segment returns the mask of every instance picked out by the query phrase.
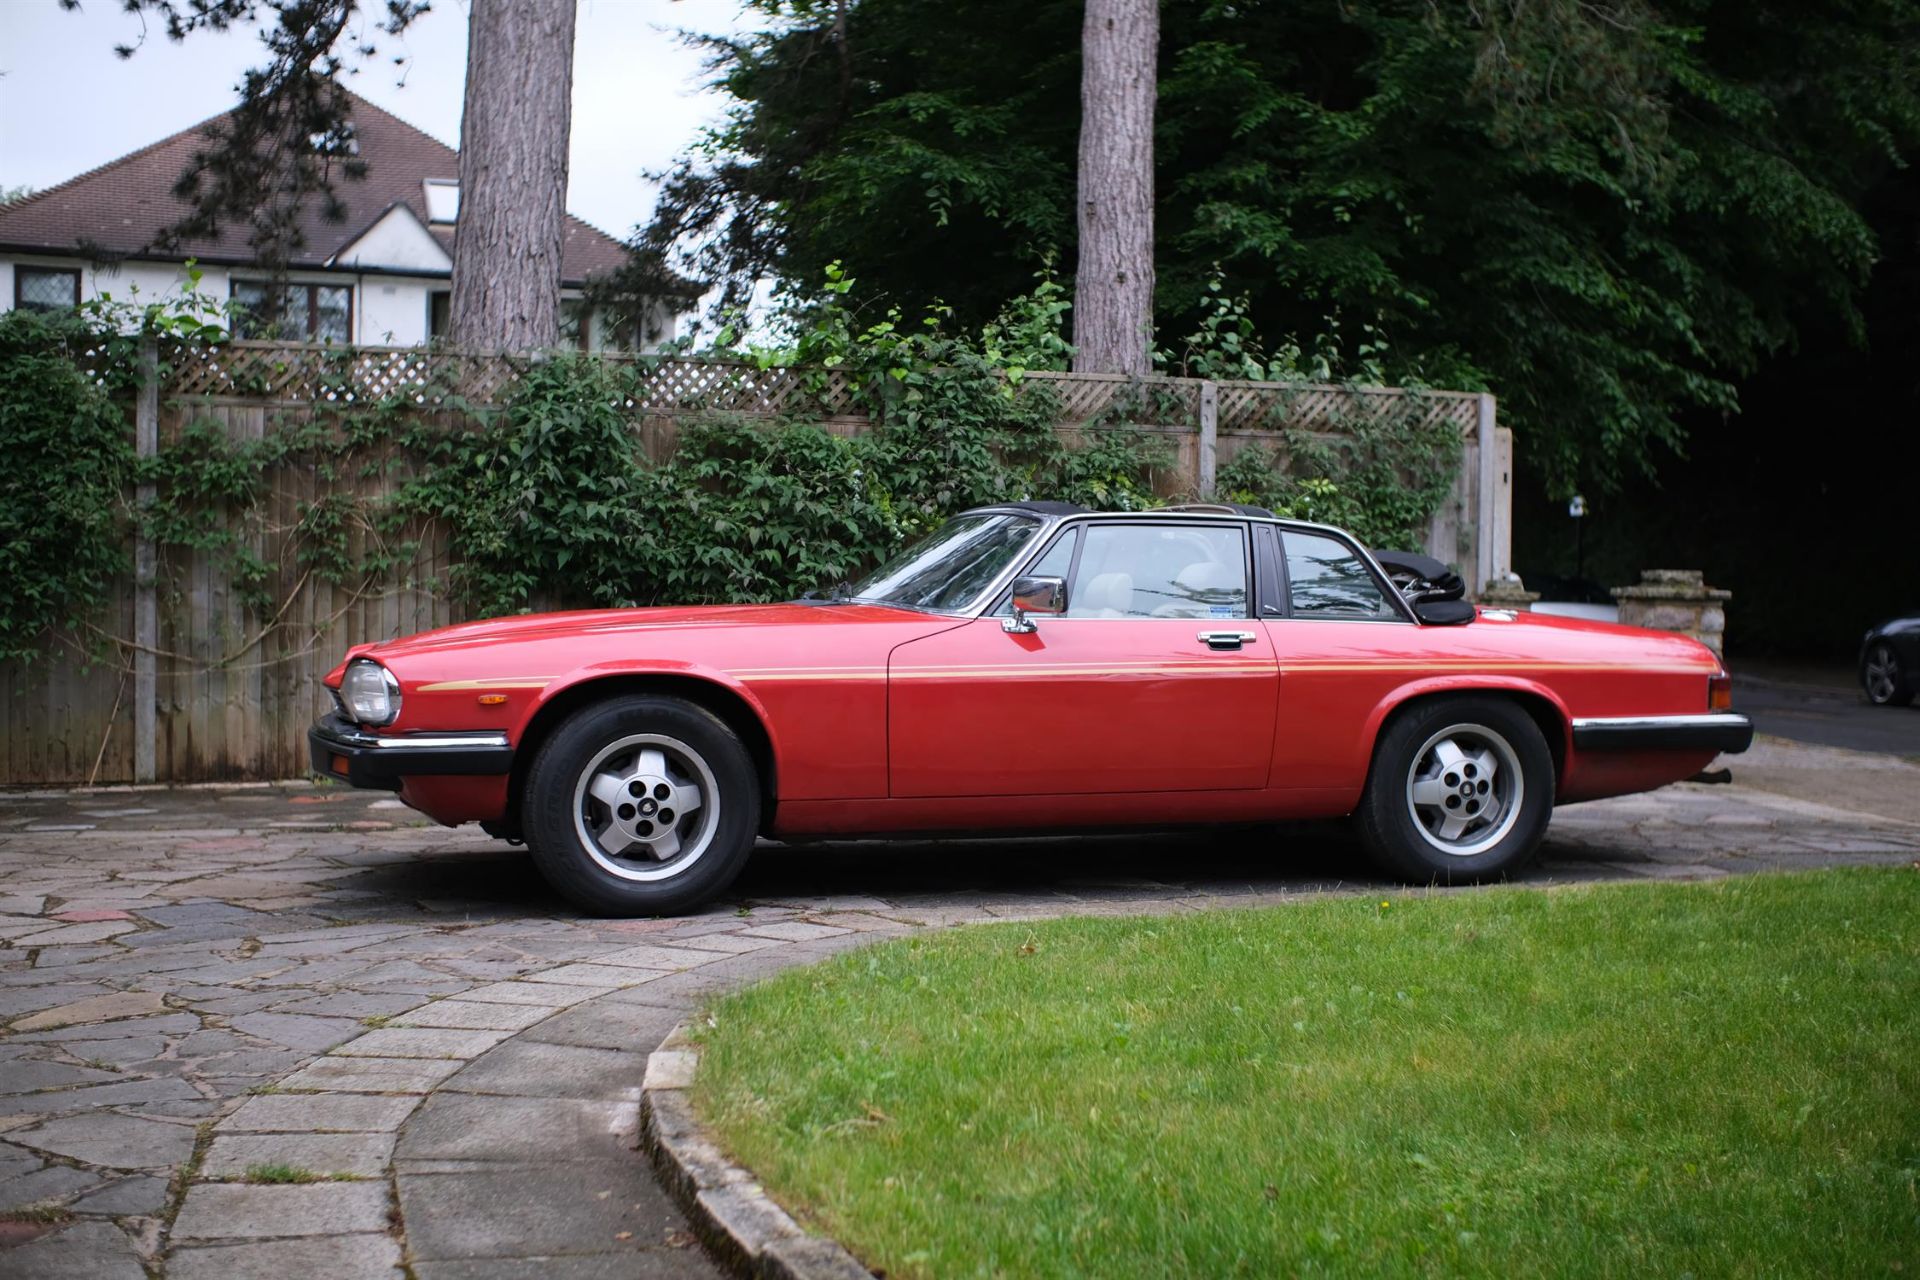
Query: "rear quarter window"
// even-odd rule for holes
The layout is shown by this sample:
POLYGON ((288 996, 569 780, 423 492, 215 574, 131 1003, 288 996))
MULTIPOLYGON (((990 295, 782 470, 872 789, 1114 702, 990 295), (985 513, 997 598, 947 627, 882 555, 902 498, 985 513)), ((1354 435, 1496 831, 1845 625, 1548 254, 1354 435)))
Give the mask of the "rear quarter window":
POLYGON ((1296 619, 1405 620, 1358 554, 1346 544, 1328 536, 1283 530, 1282 539, 1286 561, 1289 612, 1296 619))

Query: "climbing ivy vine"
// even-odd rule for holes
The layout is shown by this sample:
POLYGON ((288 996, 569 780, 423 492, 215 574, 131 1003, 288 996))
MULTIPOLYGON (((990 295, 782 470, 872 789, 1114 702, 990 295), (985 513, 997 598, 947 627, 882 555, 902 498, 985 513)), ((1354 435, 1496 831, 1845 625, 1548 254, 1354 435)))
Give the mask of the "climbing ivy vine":
MULTIPOLYGON (((427 575, 432 547, 448 552, 436 583, 475 617, 554 607, 772 600, 851 578, 963 507, 1029 496, 1114 510, 1156 506, 1174 456, 1166 435, 1143 424, 1177 423, 1189 409, 1160 384, 1144 383, 1071 439, 1055 428, 1062 408, 1053 382, 1027 375, 1065 365, 1062 290, 1047 277, 977 333, 957 332, 939 309, 918 317, 862 309, 836 267, 819 293, 791 311, 784 344, 754 345, 724 331, 706 355, 801 371, 804 386, 846 385, 875 428, 853 436, 804 411, 776 421, 713 413, 683 418, 671 452, 649 458, 629 416, 648 363, 571 354, 530 360, 502 405, 467 404, 457 383, 370 402, 323 401, 286 412, 257 439, 234 440, 223 422, 190 420, 149 459, 133 458, 125 404, 139 377, 134 352, 143 337, 160 341, 163 366, 221 338, 191 307, 158 314, 0 315, 0 659, 22 657, 99 608, 128 571, 126 548, 135 531, 155 542, 166 565, 188 551, 215 562, 256 629, 228 645, 229 660, 254 648, 310 580, 350 599, 427 575), (272 488, 286 474, 311 474, 313 496, 288 505, 272 488), (129 497, 135 485, 152 485, 158 500, 141 507, 129 497)), ((1429 428, 1416 395, 1403 411, 1319 436, 1292 435, 1282 450, 1243 449, 1221 472, 1222 495, 1353 526, 1364 538, 1402 542, 1428 518, 1451 482, 1450 428, 1429 428)), ((1188 362, 1226 358, 1188 350, 1188 362)))

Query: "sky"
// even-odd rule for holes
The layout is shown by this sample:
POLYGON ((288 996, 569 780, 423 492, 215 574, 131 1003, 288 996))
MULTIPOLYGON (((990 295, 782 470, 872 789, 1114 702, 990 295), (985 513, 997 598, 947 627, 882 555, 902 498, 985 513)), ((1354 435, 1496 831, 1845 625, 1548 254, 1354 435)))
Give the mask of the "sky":
MULTIPOLYGON (((63 11, 55 0, 0 0, 0 188, 50 186, 227 110, 236 103, 239 77, 261 57, 256 32, 200 32, 175 45, 154 25, 137 53, 124 62, 113 54, 114 45, 141 41, 141 20, 122 12, 118 0, 84 0, 79 12, 63 11)), ((651 214, 656 189, 641 174, 666 168, 726 109, 725 95, 703 89, 702 55, 679 40, 679 30, 728 33, 742 26, 740 0, 581 0, 576 43, 568 209, 622 239, 651 214)), ((463 93, 468 5, 461 0, 438 0, 398 42, 381 36, 382 56, 406 54, 409 66, 372 62, 346 81, 353 91, 448 144, 457 146, 463 93)), ((383 10, 379 0, 367 0, 362 9, 383 10)))

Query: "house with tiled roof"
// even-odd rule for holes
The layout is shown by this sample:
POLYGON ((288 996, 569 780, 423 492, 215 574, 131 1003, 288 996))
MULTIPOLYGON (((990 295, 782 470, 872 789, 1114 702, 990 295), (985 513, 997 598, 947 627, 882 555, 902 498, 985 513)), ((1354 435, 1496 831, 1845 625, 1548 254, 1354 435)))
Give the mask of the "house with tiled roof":
MULTIPOLYGON (((235 336, 372 345, 419 345, 446 334, 451 272, 458 236, 458 151, 357 96, 349 95, 352 137, 365 174, 335 181, 339 217, 329 217, 316 198, 301 216, 304 245, 292 258, 277 309, 242 224, 159 248, 164 234, 190 211, 172 190, 217 119, 197 125, 53 187, 0 207, 0 309, 68 307, 101 295, 148 302, 180 290, 190 260, 202 271, 201 292, 232 302, 235 336)), ((692 307, 692 285, 647 306, 640 322, 619 333, 581 295, 590 281, 625 266, 629 253, 619 240, 569 214, 562 249, 562 336, 593 350, 618 345, 650 350, 674 338, 679 317, 692 307)))

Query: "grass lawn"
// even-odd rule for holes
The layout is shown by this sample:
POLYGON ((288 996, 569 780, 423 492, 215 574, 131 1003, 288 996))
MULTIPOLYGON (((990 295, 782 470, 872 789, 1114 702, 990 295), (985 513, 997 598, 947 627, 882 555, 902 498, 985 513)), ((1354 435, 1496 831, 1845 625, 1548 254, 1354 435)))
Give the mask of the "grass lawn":
POLYGON ((861 950, 724 999, 706 1036, 695 1102, 780 1201, 891 1276, 1686 1275, 1920 1274, 1920 872, 1904 869, 1745 877, 1708 885, 1628 885, 1328 899, 1261 911, 967 928, 861 950))

